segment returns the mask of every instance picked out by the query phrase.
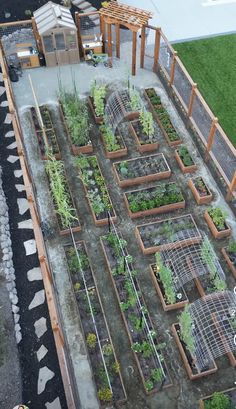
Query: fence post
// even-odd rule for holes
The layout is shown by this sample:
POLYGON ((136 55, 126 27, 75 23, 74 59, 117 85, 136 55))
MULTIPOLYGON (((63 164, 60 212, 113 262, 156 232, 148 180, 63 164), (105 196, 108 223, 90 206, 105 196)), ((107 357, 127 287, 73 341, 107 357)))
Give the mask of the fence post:
POLYGON ((145 33, 146 29, 145 26, 142 26, 141 31, 141 42, 140 59, 140 68, 144 68, 144 63, 145 47, 145 33))
POLYGON ((175 71, 176 59, 177 55, 177 51, 174 51, 173 56, 173 58, 171 68, 170 75, 169 86, 171 86, 173 84, 175 71))
POLYGON ((155 39, 154 52, 154 59, 153 68, 153 72, 156 72, 158 67, 159 56, 160 46, 160 37, 161 37, 160 33, 160 29, 156 29, 155 39))
POLYGON ((233 192, 236 188, 236 171, 235 171, 230 184, 228 190, 226 197, 226 201, 230 201, 232 197, 233 192))
POLYGON ((192 116, 193 103, 195 98, 196 94, 197 83, 193 83, 192 86, 192 88, 189 100, 188 111, 187 116, 188 118, 192 116))
POLYGON ((214 139, 215 134, 216 126, 218 122, 218 118, 216 117, 214 118, 213 118, 210 130, 207 141, 207 144, 205 152, 205 160, 206 162, 209 158, 209 153, 211 149, 214 139))

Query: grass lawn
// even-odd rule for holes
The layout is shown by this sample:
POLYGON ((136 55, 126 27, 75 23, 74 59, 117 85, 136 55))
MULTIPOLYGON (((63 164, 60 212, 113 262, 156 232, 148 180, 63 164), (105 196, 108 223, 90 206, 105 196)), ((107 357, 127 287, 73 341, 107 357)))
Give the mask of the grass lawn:
POLYGON ((236 60, 236 34, 230 35, 220 36, 208 39, 187 42, 173 45, 178 52, 180 58, 193 79, 198 85, 199 90, 214 113, 219 119, 220 124, 228 136, 232 143, 236 146, 236 60))

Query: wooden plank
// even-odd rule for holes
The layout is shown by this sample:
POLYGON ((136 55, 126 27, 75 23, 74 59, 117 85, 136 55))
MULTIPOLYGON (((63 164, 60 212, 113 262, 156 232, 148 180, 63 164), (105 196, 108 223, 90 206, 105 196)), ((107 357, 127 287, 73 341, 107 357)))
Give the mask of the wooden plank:
POLYGON ((144 68, 144 63, 145 47, 145 34, 146 30, 145 26, 142 26, 141 33, 141 42, 140 59, 140 68, 144 68))
POLYGON ((108 56, 111 57, 112 57, 112 26, 113 25, 109 24, 107 26, 108 43, 108 56))
POLYGON ((138 32, 134 31, 132 33, 132 75, 135 75, 136 73, 136 57, 137 41, 137 33, 138 32))
POLYGON ((160 29, 156 30, 155 37, 154 55, 153 71, 156 72, 157 72, 159 58, 160 46, 160 29))
POLYGON ((118 24, 115 25, 116 31, 116 57, 119 58, 120 58, 120 25, 118 24))

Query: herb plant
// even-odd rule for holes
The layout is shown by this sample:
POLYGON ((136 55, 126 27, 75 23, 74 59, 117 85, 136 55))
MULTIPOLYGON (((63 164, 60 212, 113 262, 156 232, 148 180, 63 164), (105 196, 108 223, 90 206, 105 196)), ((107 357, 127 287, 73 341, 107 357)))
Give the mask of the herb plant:
POLYGON ((212 219, 212 220, 214 224, 218 230, 224 230, 225 228, 225 219, 227 214, 224 212, 218 207, 212 207, 208 209, 208 213, 212 219))

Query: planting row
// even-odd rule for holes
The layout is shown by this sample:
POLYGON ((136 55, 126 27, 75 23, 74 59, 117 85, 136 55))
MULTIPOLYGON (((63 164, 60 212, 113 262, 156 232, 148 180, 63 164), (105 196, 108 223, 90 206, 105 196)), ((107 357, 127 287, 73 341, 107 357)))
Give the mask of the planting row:
POLYGON ((86 248, 84 242, 79 242, 74 245, 69 245, 65 247, 66 257, 71 278, 77 303, 84 334, 86 341, 95 382, 99 399, 103 403, 109 402, 113 400, 120 402, 126 400, 126 394, 123 382, 120 373, 120 368, 116 356, 98 291, 94 274, 90 266, 86 248))

